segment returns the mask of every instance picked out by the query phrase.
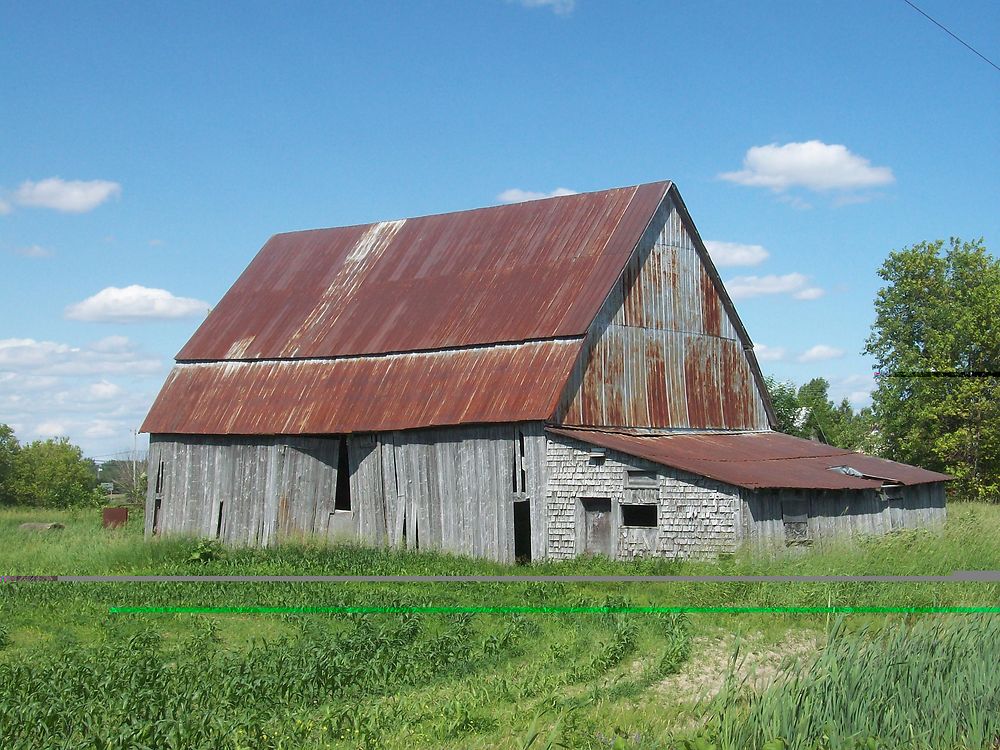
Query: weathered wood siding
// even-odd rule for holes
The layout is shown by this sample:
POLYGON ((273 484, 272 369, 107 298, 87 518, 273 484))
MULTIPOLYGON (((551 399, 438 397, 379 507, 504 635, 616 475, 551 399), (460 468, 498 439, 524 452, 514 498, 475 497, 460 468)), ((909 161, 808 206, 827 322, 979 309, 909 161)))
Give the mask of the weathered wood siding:
POLYGON ((667 428, 769 429, 766 412, 736 325, 725 309, 689 229, 669 197, 657 212, 614 289, 589 330, 586 341, 560 405, 556 421, 568 425, 667 428))
POLYGON ((742 506, 738 489, 710 479, 679 471, 611 450, 606 451, 603 459, 592 458, 588 444, 550 435, 548 445, 549 470, 548 495, 549 558, 568 558, 584 553, 583 529, 584 521, 583 499, 606 498, 611 500, 612 558, 627 559, 647 555, 670 557, 704 557, 734 550, 740 541, 742 506), (628 527, 623 524, 622 508, 624 504, 657 505, 657 528, 628 527), (655 486, 648 488, 629 488, 629 470, 649 472, 654 475, 655 486))
POLYGON ((152 435, 150 440, 146 532, 150 537, 155 519, 158 533, 216 537, 232 545, 267 545, 288 537, 316 535, 331 538, 356 538, 367 543, 440 550, 504 561, 514 560, 514 501, 529 501, 532 559, 544 556, 546 546, 545 525, 546 443, 542 423, 521 423, 347 435, 351 510, 335 509, 340 440, 339 436, 304 438, 283 436, 259 438, 152 435))
POLYGON ((380 433, 379 439, 389 537, 393 544, 403 546, 403 518, 406 526, 405 546, 409 548, 437 549, 503 561, 513 561, 513 502, 526 499, 530 504, 532 558, 544 555, 545 438, 541 422, 380 433))
POLYGON ((155 521, 158 534, 180 533, 217 538, 231 545, 267 545, 287 536, 326 533, 333 506, 337 474, 338 438, 250 438, 215 436, 152 435, 150 439, 146 525, 147 538, 153 533, 155 521))
POLYGON ((792 508, 805 513, 810 543, 862 534, 879 535, 896 529, 930 527, 943 523, 946 517, 944 483, 929 483, 886 490, 886 496, 877 490, 743 490, 744 523, 743 534, 754 547, 785 546, 789 536, 786 532, 785 512, 792 508))

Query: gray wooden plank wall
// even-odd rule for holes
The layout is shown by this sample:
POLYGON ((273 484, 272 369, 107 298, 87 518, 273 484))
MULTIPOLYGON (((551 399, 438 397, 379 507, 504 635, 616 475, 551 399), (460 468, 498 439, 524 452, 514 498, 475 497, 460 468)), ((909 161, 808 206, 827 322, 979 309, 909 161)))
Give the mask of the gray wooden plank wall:
POLYGON ((256 438, 203 436, 151 435, 148 476, 153 477, 147 494, 146 536, 152 535, 155 514, 160 534, 185 534, 217 538, 231 545, 266 545, 284 538, 325 533, 334 502, 337 473, 339 438, 268 437, 256 438))
POLYGON ((502 561, 514 561, 514 501, 529 501, 532 559, 541 559, 546 552, 546 441, 542 423, 507 423, 347 436, 351 510, 335 509, 340 437, 248 437, 153 435, 150 440, 146 532, 152 536, 155 504, 159 498, 158 533, 215 537, 234 545, 268 545, 286 538, 319 535, 327 538, 354 537, 368 544, 443 550, 502 561), (158 492, 156 476, 163 466, 158 492))
POLYGON ((946 514, 944 483, 932 483, 899 488, 900 500, 885 501, 878 490, 744 490, 743 537, 752 544, 761 546, 785 544, 782 503, 796 502, 803 503, 808 517, 809 534, 814 542, 862 534, 879 535, 896 529, 929 527, 944 522, 946 514))

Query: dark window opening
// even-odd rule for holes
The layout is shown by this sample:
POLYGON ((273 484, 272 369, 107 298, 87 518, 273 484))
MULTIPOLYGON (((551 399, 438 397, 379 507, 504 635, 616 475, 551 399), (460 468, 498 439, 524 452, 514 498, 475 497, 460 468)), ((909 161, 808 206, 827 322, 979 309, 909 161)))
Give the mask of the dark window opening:
POLYGON ((622 516, 622 526, 654 528, 658 527, 657 512, 657 505, 635 504, 636 505, 621 504, 622 516))
POLYGON ((163 480, 164 467, 164 463, 161 459, 158 464, 158 467, 155 484, 155 493, 158 494, 162 492, 163 480))
POLYGON ((525 452, 525 443, 524 434, 520 431, 518 431, 519 446, 521 462, 520 460, 521 467, 520 478, 521 485, 520 489, 523 494, 526 490, 526 471, 524 466, 525 452))
POLYGON ((352 509, 350 489, 350 478, 347 439, 346 436, 340 440, 337 475, 335 501, 334 510, 350 511, 352 509))
POLYGON ((513 503, 514 539, 514 556, 516 562, 523 563, 531 561, 530 501, 518 501, 513 503))
POLYGON ((152 529, 152 534, 158 534, 159 528, 159 521, 161 506, 161 501, 160 497, 155 499, 153 518, 152 529))
POLYGON ((518 475, 517 464, 516 447, 512 445, 511 458, 511 469, 512 491, 517 494, 518 491, 518 475))
POLYGON ((223 520, 223 514, 224 502, 220 502, 219 505, 217 525, 215 533, 216 538, 220 538, 221 536, 223 520))

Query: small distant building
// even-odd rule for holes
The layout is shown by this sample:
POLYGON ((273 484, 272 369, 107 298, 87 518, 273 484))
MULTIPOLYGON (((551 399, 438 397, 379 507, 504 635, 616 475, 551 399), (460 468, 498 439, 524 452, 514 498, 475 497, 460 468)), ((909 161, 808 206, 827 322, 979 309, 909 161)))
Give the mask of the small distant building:
POLYGON ((601 553, 612 557, 712 555, 749 544, 799 544, 835 535, 931 524, 944 519, 947 476, 776 433, 774 416, 752 344, 674 184, 659 183, 412 219, 274 235, 186 344, 142 427, 150 436, 146 533, 207 535, 235 545, 267 545, 302 536, 341 537, 400 547, 443 550, 506 561, 601 553))

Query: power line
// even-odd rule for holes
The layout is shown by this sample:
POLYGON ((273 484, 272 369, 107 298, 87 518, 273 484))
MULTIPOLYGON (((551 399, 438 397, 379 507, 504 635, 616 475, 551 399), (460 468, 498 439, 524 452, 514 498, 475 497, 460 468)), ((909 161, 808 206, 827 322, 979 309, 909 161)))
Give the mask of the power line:
POLYGON ((1000 71, 1000 67, 995 63, 955 34, 942 24, 933 18, 909 0, 902 0, 908 5, 933 23, 998 71, 1000 71))

